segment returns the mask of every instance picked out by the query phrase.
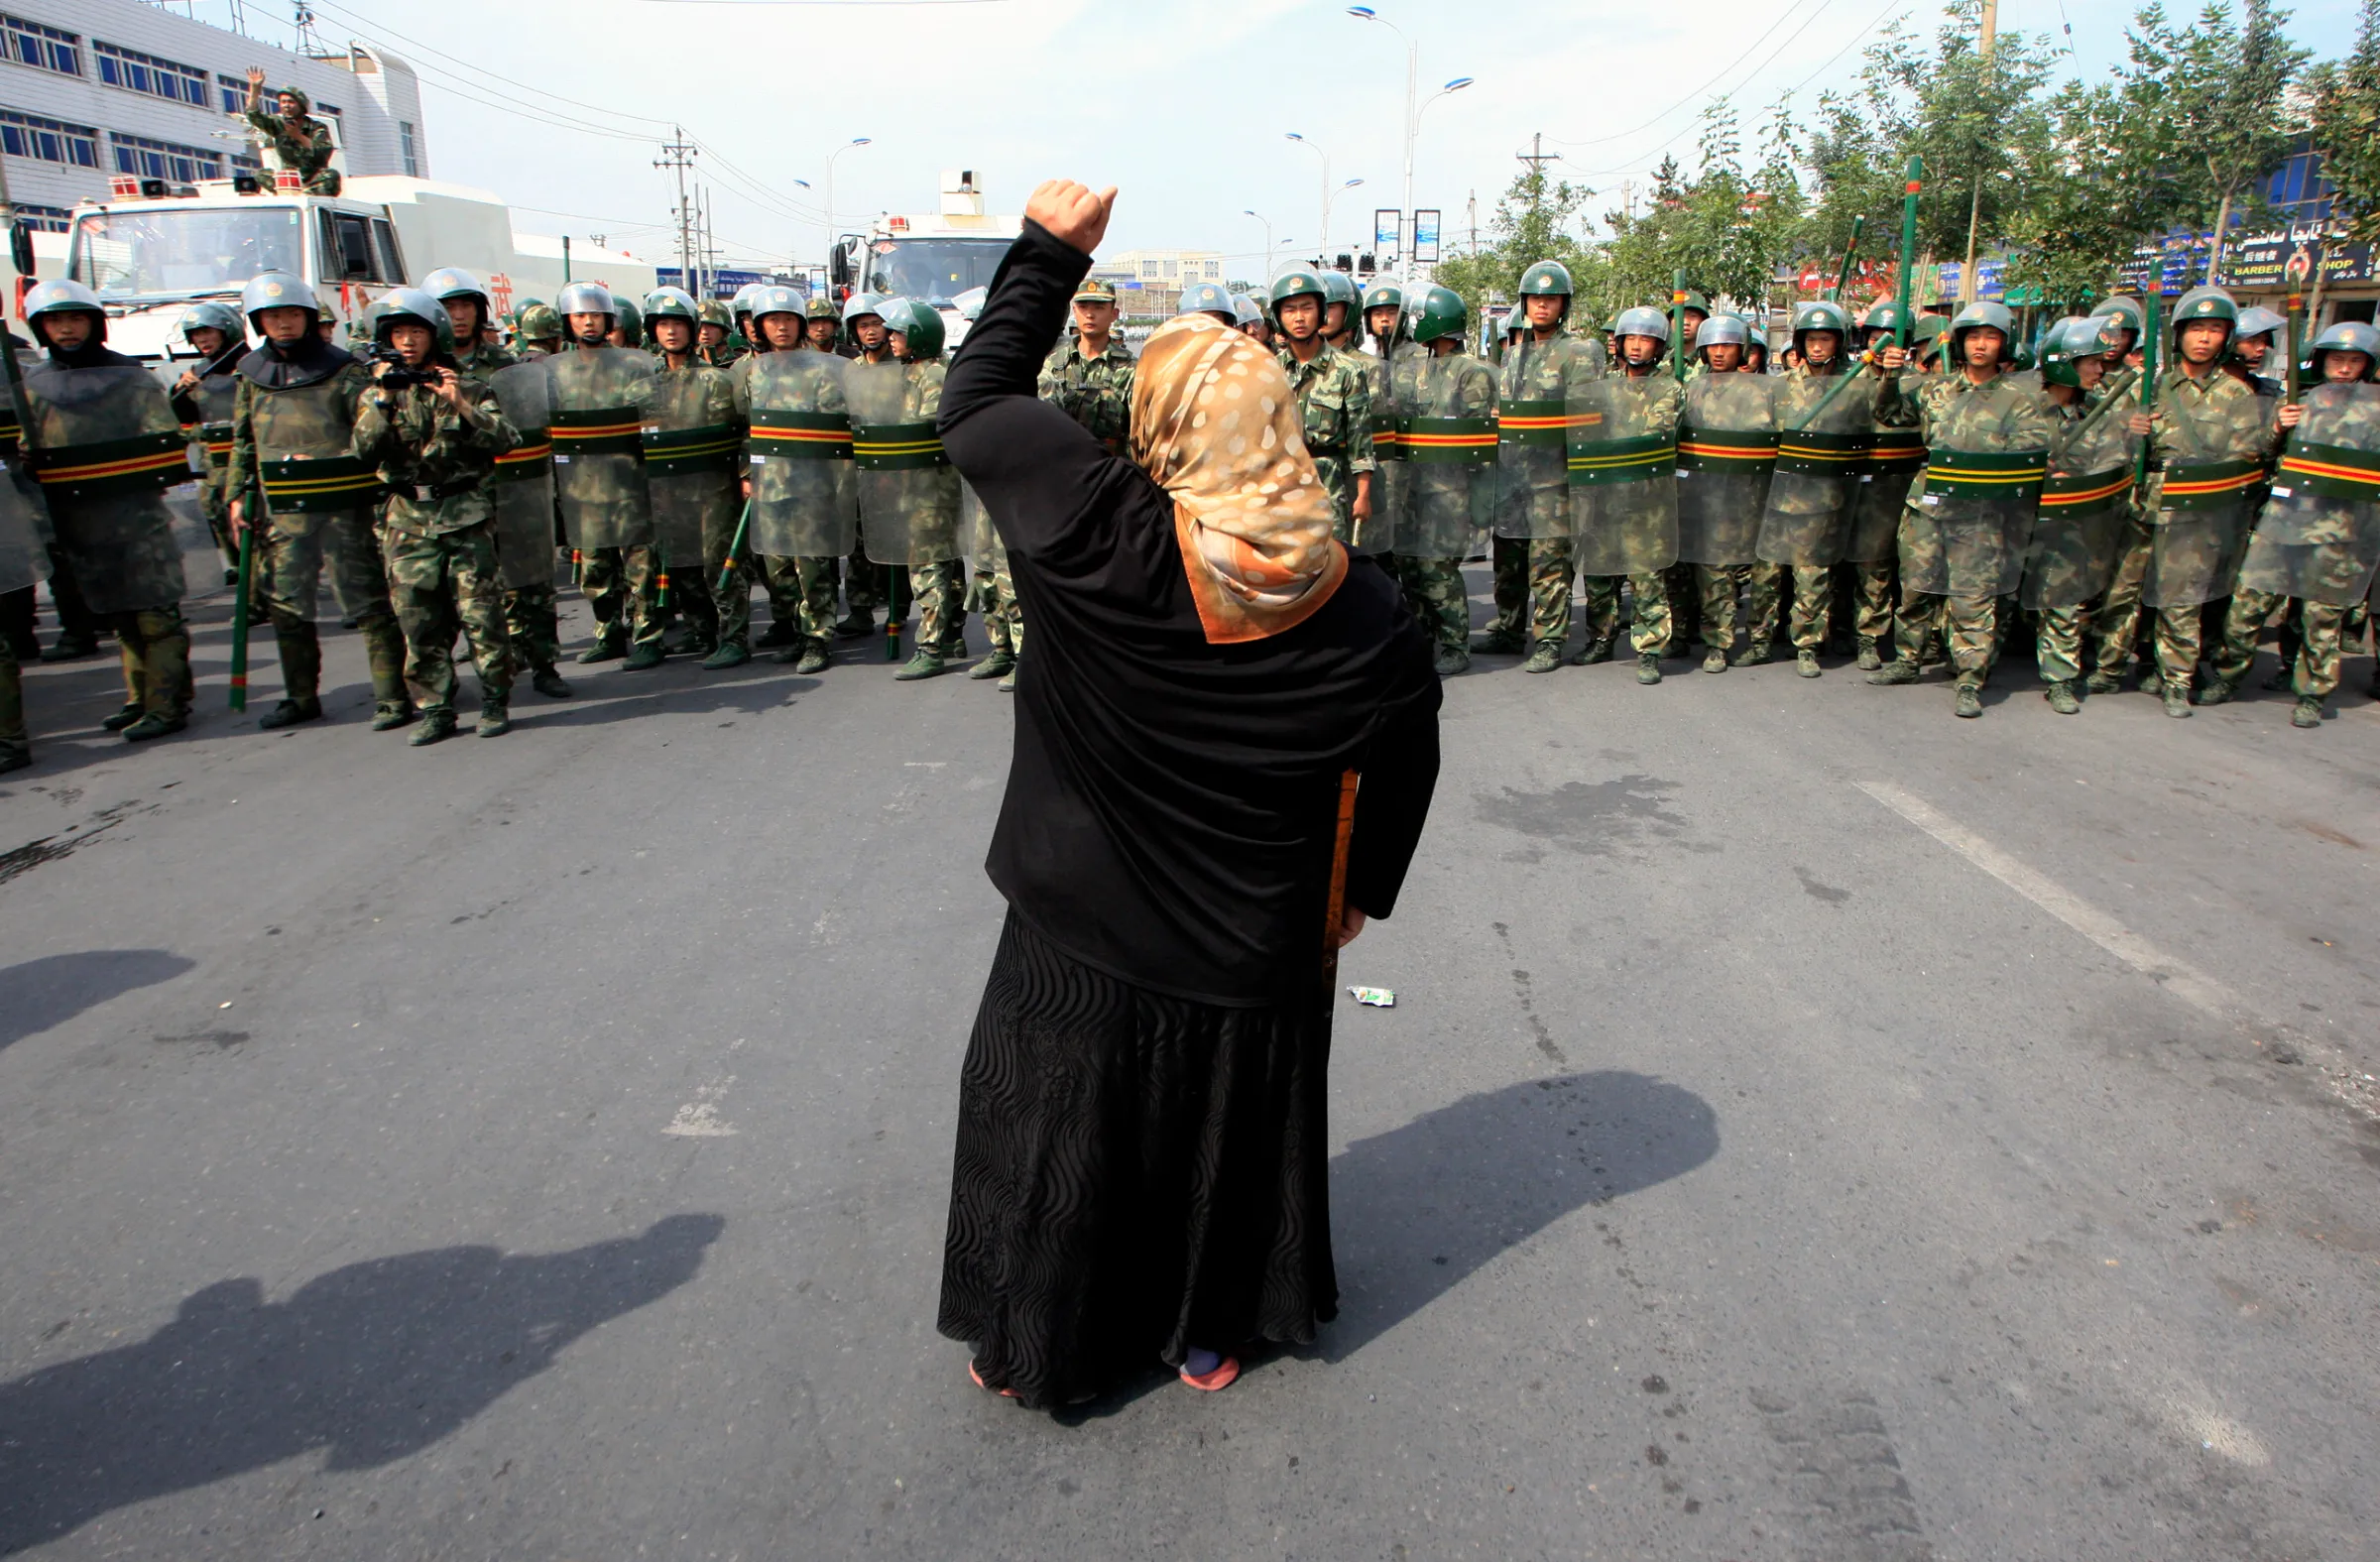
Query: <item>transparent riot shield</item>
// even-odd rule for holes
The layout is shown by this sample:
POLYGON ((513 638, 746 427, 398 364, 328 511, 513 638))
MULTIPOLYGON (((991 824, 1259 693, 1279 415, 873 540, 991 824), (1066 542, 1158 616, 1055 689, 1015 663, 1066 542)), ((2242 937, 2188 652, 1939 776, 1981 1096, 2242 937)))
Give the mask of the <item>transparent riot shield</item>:
POLYGON ((2330 606, 2354 606, 2371 592, 2380 562, 2380 385, 2322 384, 2304 393, 2305 419, 2292 430, 2238 576, 2238 585, 2330 606))
POLYGON ((554 578, 555 513, 552 460, 550 381, 541 361, 531 361, 497 371, 487 379, 503 413, 519 434, 519 445, 497 457, 489 490, 496 511, 498 554, 503 584, 510 590, 551 584, 554 578))
POLYGON ((1566 460, 1567 398, 1571 384, 1597 378, 1586 358, 1585 344, 1564 336, 1542 343, 1530 337, 1507 350, 1498 371, 1496 536, 1508 539, 1557 539, 1571 536, 1572 508, 1566 460))
POLYGON ((1408 474, 1401 418, 1391 360, 1392 354, 1412 351, 1410 344, 1399 344, 1390 356, 1362 359, 1370 392, 1370 421, 1375 463, 1372 486, 1370 518, 1357 524, 1348 551, 1359 556, 1393 551, 1396 532, 1405 502, 1408 474))
POLYGON ((277 531, 286 535, 311 535, 315 516, 375 509, 383 493, 376 467, 352 454, 353 428, 350 399, 356 387, 346 374, 337 375, 295 389, 256 392, 251 399, 250 421, 256 443, 258 483, 277 531))
POLYGON ((551 459, 558 506, 571 546, 581 549, 643 545, 654 541, 651 496, 640 437, 653 392, 655 366, 650 354, 623 348, 588 349, 574 346, 537 362, 549 376, 551 459))
POLYGON ((1717 567, 1751 565, 1777 450, 1774 393, 1777 381, 1765 375, 1707 374, 1689 383, 1678 435, 1676 481, 1680 562, 1717 567))
POLYGON ((1683 392, 1667 374, 1611 376, 1574 381, 1566 396, 1568 426, 1566 456, 1574 560, 1580 576, 1621 576, 1665 569, 1678 558, 1675 405, 1683 392))
POLYGON ((915 566, 957 557, 958 479, 944 452, 934 423, 942 375, 940 363, 869 365, 855 360, 844 366, 845 395, 851 417, 856 486, 863 543, 870 559, 883 564, 915 566))
POLYGON ((655 538, 664 564, 685 579, 712 562, 710 548, 724 546, 742 503, 739 485, 743 466, 743 432, 731 421, 723 421, 712 370, 696 369, 672 374, 656 374, 642 436, 655 538))
POLYGON ((1845 386, 1841 376, 1793 375, 1778 380, 1779 450, 1755 550, 1758 560, 1771 564, 1816 568, 1842 560, 1847 543, 1852 501, 1869 444, 1874 387, 1870 380, 1845 386))
POLYGON ((2078 607, 2095 598, 2110 582, 2130 513, 2139 442, 2126 423, 2135 401, 2128 399, 2089 420, 2089 416, 2053 426, 2050 465, 2027 552, 2019 599, 2025 610, 2078 607))
MULTIPOLYGON (((1871 423, 1861 468, 1855 484, 1844 560, 1858 564, 1889 563, 1896 558, 1899 528, 1913 485, 1927 463, 1923 431, 1916 427, 1893 427, 1871 423)), ((1905 373, 1900 381, 1905 390, 1912 390, 1923 377, 1905 373)), ((1844 392, 1846 397, 1862 397, 1857 389, 1844 392)))
POLYGON ((2154 608, 2191 607, 2225 596, 2231 589, 2247 539, 2253 489, 2264 480, 2264 461, 2258 444, 2261 431, 2244 428, 2223 416, 2197 416, 2181 405, 2160 403, 2160 422, 2168 443, 2155 511, 2147 516, 2151 531, 2151 552, 2142 595, 2144 605, 2154 608))
POLYGON ((33 420, 26 433, 57 541, 92 612, 103 614, 167 607, 179 601, 186 589, 179 546, 164 491, 191 480, 185 442, 163 389, 146 369, 132 365, 74 369, 43 362, 25 375, 23 385, 33 420))
POLYGON ((1482 361, 1461 352, 1437 357, 1418 347, 1398 355, 1392 367, 1400 409, 1406 464, 1405 502, 1398 520, 1394 552, 1424 560, 1463 560, 1471 554, 1480 532, 1490 524, 1497 490, 1496 406, 1494 373, 1482 361))
POLYGON ((857 540, 857 494, 853 464, 852 426, 845 400, 846 361, 832 354, 801 352, 768 354, 746 360, 741 394, 748 411, 747 468, 755 488, 749 538, 755 552, 777 557, 840 557, 850 553, 857 540))
POLYGON ((39 495, 30 478, 19 471, 12 449, 0 463, 0 594, 19 590, 49 576, 52 566, 41 535, 39 495))
POLYGON ((2011 594, 2020 583, 2048 462, 2051 430, 2038 394, 1995 382, 1953 399, 1932 435, 1922 497, 1908 523, 1901 554, 1904 586, 1920 592, 1971 599, 2011 594))

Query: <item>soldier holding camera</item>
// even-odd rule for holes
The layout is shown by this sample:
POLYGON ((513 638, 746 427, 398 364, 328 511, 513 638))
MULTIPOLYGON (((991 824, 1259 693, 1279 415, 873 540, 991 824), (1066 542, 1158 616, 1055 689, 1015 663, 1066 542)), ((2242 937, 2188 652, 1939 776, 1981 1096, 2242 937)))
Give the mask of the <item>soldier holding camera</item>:
POLYGON ((490 738, 508 731, 514 655, 505 624, 494 504, 486 488, 497 458, 520 439, 487 384, 461 374, 441 340, 447 317, 439 302, 417 289, 398 289, 384 298, 375 327, 374 388, 363 400, 355 421, 353 454, 374 465, 387 493, 381 535, 384 557, 408 651, 406 675, 421 708, 421 725, 410 741, 416 746, 435 743, 455 733, 453 646, 458 630, 468 636, 483 694, 477 735, 490 738))

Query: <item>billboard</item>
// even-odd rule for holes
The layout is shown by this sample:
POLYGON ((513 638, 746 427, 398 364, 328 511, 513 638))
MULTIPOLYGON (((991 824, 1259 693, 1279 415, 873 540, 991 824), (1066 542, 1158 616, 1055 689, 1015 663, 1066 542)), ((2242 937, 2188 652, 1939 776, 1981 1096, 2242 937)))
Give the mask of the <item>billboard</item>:
POLYGON ((1413 214, 1413 259, 1420 264, 1433 264, 1440 259, 1440 242, 1441 210, 1417 207, 1413 214))
POLYGON ((1376 252, 1390 254, 1400 252, 1402 213, 1400 208, 1375 208, 1373 246, 1376 252))

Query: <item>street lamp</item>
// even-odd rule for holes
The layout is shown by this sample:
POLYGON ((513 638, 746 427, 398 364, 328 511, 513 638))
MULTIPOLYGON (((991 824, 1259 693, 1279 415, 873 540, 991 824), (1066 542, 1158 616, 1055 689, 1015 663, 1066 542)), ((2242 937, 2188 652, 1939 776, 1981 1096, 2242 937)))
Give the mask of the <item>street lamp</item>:
MULTIPOLYGON (((1351 6, 1346 9, 1351 16, 1387 27, 1406 41, 1408 53, 1404 131, 1403 187, 1404 219, 1408 224, 1412 221, 1413 199, 1414 152, 1421 110, 1426 104, 1417 103, 1418 65, 1418 44, 1369 6, 1351 6)), ((1474 78, 1466 76, 1450 79, 1430 101, 1473 84, 1474 78)), ((1411 246, 1409 240, 1405 247, 1409 260, 1411 246)))
POLYGON ((824 194, 830 292, 832 285, 832 263, 837 244, 834 190, 834 165, 837 158, 853 148, 871 144, 872 137, 855 137, 831 153, 826 161, 825 189, 824 194))
POLYGON ((1244 209, 1244 214, 1258 220, 1264 229, 1266 236, 1264 263, 1268 272, 1273 250, 1272 231, 1268 218, 1251 209, 1244 209))
POLYGON ((1326 252, 1329 248, 1327 235, 1330 210, 1337 193, 1362 185, 1367 181, 1361 178, 1355 178, 1346 180, 1336 188, 1327 192, 1324 207, 1324 227, 1321 242, 1326 252))
POLYGON ((1299 133, 1285 133, 1285 138, 1316 152, 1321 161, 1321 210, 1322 222, 1320 243, 1327 246, 1328 214, 1332 191, 1330 176, 1330 157, 1326 150, 1299 133))

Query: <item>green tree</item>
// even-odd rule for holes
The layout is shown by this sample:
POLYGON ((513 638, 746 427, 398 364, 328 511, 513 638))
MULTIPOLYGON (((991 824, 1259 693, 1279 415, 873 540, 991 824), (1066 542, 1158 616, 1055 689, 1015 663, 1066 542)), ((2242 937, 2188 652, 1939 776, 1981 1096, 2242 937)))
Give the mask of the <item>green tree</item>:
POLYGON ((1489 302, 1513 300, 1521 273, 1536 260, 1553 259, 1571 268, 1575 282, 1596 267, 1594 255, 1572 228, 1576 218, 1594 192, 1584 186, 1551 179, 1538 163, 1516 178, 1499 199, 1488 229, 1492 242, 1475 254, 1441 261, 1435 269, 1436 281, 1463 296, 1476 323, 1489 302))
POLYGON ((2322 158, 2322 171, 2334 186, 2332 214, 2354 241, 2380 242, 2380 0, 2362 0, 2355 46, 2349 58, 2316 66, 2307 76, 2311 141, 2322 158))
POLYGON ((2156 2, 2142 9, 2129 33, 2130 59, 2123 79, 2141 101, 2155 101, 2171 139, 2165 150, 2176 174, 2177 220, 2212 231, 2206 268, 2213 274, 2235 217, 2257 213, 2253 185, 2289 154, 2293 137, 2304 129, 2291 104, 2291 89, 2311 55, 2282 35, 2290 13, 2265 0, 2242 0, 2237 21, 2228 0, 2209 0, 2191 25, 2176 28, 2156 2))

